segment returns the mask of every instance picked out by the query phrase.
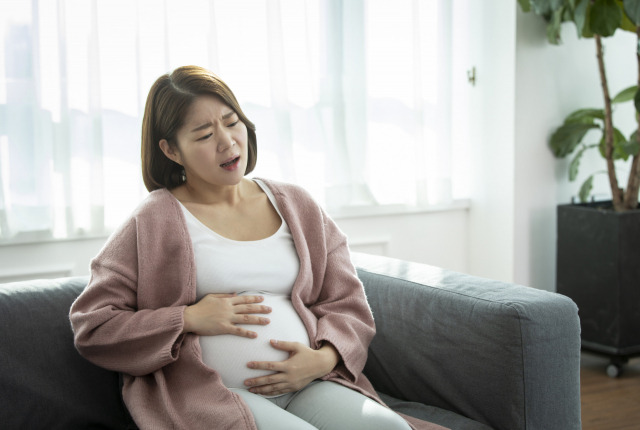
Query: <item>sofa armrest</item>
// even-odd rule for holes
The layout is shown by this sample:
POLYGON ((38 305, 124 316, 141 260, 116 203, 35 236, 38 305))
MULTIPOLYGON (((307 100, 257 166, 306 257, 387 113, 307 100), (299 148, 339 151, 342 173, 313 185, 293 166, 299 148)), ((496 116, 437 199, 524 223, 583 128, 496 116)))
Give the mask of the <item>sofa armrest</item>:
POLYGON ((0 427, 8 429, 82 429, 89 428, 124 429, 129 421, 129 415, 121 399, 118 374, 95 366, 80 356, 74 346, 73 334, 68 316, 71 305, 87 284, 89 277, 76 277, 50 280, 37 280, 0 284, 0 325, 2 332, 0 347, 0 423, 0 427))
POLYGON ((497 429, 519 430, 580 429, 580 395, 579 391, 580 329, 576 305, 568 298, 554 293, 462 274, 431 266, 353 252, 353 262, 364 285, 377 327, 377 333, 371 345, 365 373, 379 391, 401 399, 414 401, 456 412, 497 429))

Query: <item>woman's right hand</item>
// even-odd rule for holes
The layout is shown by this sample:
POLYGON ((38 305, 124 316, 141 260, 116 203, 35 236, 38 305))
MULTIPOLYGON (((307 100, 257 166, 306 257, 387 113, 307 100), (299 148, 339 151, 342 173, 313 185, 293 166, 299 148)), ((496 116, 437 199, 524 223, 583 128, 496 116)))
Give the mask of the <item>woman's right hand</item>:
POLYGON ((247 324, 264 325, 269 324, 270 320, 254 314, 267 314, 271 312, 271 307, 257 304, 264 300, 262 296, 248 295, 239 296, 235 294, 208 294, 195 304, 185 308, 183 334, 188 332, 200 335, 207 336, 227 334, 250 338, 256 338, 258 333, 242 328, 237 324, 247 324))

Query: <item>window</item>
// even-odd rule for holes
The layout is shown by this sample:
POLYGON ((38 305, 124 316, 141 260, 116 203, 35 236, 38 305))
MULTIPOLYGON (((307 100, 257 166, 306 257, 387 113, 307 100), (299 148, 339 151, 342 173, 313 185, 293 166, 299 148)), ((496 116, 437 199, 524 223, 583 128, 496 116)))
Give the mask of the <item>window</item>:
POLYGON ((198 64, 213 70, 226 81, 257 128, 259 156, 255 175, 297 183, 308 189, 329 211, 349 206, 434 204, 451 199, 451 61, 449 57, 451 12, 449 0, 194 0, 186 2, 174 0, 9 0, 0 5, 0 243, 104 235, 121 223, 146 193, 140 177, 140 125, 146 94, 156 77, 184 64, 198 64))

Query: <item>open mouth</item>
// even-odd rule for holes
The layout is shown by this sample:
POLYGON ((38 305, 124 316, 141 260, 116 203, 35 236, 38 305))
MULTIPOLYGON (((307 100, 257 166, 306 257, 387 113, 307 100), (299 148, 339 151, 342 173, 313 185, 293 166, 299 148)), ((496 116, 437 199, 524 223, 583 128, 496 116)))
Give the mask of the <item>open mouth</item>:
POLYGON ((240 157, 238 156, 220 165, 220 167, 225 168, 231 167, 239 161, 240 157))

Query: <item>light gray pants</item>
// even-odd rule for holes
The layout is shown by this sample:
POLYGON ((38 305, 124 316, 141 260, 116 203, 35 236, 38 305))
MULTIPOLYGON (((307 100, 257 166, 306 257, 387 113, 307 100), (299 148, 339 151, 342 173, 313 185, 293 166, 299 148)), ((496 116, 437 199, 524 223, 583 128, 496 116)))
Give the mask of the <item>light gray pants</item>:
POLYGON ((355 391, 336 383, 328 381, 315 381, 299 391, 272 398, 266 398, 242 389, 230 389, 240 395, 249 407, 253 415, 259 430, 309 430, 313 429, 328 430, 344 429, 389 430, 410 430, 409 426, 404 419, 394 412, 363 395, 355 391))

